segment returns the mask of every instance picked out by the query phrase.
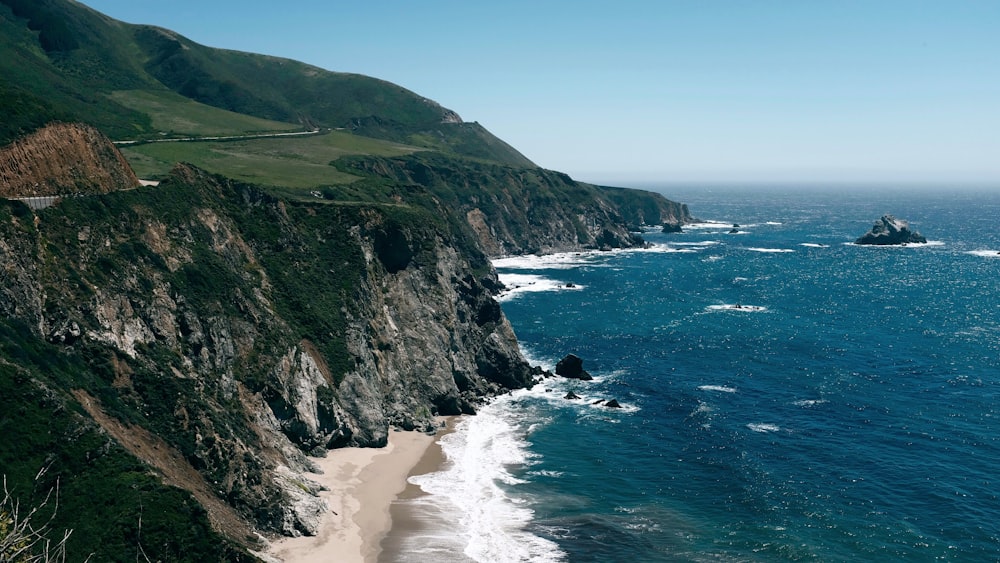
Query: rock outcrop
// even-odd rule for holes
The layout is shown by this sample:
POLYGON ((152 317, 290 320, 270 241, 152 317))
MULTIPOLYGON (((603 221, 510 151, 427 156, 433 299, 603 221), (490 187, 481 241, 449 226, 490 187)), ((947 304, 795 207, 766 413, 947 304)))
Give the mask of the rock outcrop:
POLYGON ((555 370, 556 374, 566 378, 588 381, 594 379, 587 371, 583 369, 583 360, 574 354, 569 354, 557 363, 555 370))
POLYGON ((81 374, 76 384, 105 403, 109 420, 126 420, 164 439, 231 506, 257 530, 286 534, 315 534, 319 504, 303 472, 313 467, 308 455, 340 446, 384 446, 390 427, 431 430, 434 415, 472 413, 483 398, 531 384, 535 373, 522 358, 513 332, 491 292, 499 284, 484 255, 458 245, 455 232, 428 211, 415 208, 292 203, 182 165, 161 186, 70 199, 34 218, 20 202, 0 202, 0 309, 8 321, 22 322, 37 339, 59 347, 61 354, 87 362, 93 375, 81 374))
POLYGON ((111 141, 93 127, 79 124, 53 123, 0 149, 0 197, 11 198, 100 193, 135 188, 140 182, 125 159, 111 141))
POLYGON ((635 247, 643 244, 643 238, 629 231, 629 225, 658 224, 683 224, 692 220, 685 205, 671 201, 653 192, 596 186, 577 182, 565 174, 537 168, 525 169, 486 163, 464 162, 459 167, 454 160, 430 155, 413 155, 399 158, 342 158, 333 164, 352 174, 388 178, 415 191, 419 189, 449 205, 463 216, 477 238, 478 247, 491 256, 635 247))
MULTIPOLYGON (((3 150, 3 193, 12 198, 73 193, 80 196, 36 213, 20 202, 0 200, 0 336, 0 349, 11 357, 40 366, 36 373, 59 410, 81 413, 168 485, 187 491, 199 506, 212 506, 206 517, 237 546, 252 542, 241 529, 284 535, 315 534, 323 506, 305 472, 315 467, 310 457, 341 446, 384 446, 391 428, 434 430, 434 416, 473 412, 487 397, 532 385, 541 371, 528 365, 494 295, 501 287, 486 254, 627 246, 637 243, 621 213, 627 203, 639 221, 662 221, 674 209, 663 197, 618 195, 619 202, 555 172, 486 165, 382 161, 379 173, 398 182, 398 200, 343 204, 317 199, 281 199, 263 190, 180 164, 158 188, 135 188, 135 177, 111 142, 88 127, 54 125, 3 150)), ((590 379, 578 357, 570 355, 556 367, 561 376, 590 379)), ((84 454, 89 463, 108 449, 95 446, 84 454)))
POLYGON ((854 244, 863 245, 903 245, 913 243, 926 243, 927 239, 918 232, 910 230, 908 222, 888 214, 881 217, 866 234, 856 240, 854 244))

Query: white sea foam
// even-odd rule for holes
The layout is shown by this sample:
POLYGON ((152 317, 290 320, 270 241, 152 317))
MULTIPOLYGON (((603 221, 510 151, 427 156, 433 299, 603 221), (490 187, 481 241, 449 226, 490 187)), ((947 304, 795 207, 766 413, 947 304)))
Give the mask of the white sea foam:
POLYGON ((726 311, 749 312, 762 312, 767 310, 766 307, 757 305, 729 304, 721 304, 719 305, 711 305, 705 308, 709 311, 726 311))
POLYGON ((846 246, 869 248, 890 249, 912 249, 938 247, 944 246, 947 244, 943 241, 929 241, 926 243, 910 243, 894 245, 876 245, 858 244, 852 241, 842 243, 846 246))
POLYGON ((795 249, 774 248, 748 247, 744 248, 749 251, 764 253, 788 253, 795 252, 795 249))
POLYGON ((780 226, 784 223, 772 221, 768 221, 764 223, 767 225, 774 226, 780 226))
POLYGON ((813 248, 827 248, 830 246, 828 245, 817 243, 800 243, 800 246, 808 247, 813 248))
POLYGON ((548 562, 565 561, 565 556, 555 543, 525 530, 535 514, 525 502, 510 496, 508 489, 524 482, 510 472, 510 467, 530 465, 533 461, 523 437, 525 431, 519 428, 508 405, 531 391, 518 391, 481 408, 476 416, 463 418, 457 425, 455 431, 441 438, 440 443, 447 460, 443 471, 411 477, 409 481, 419 486, 430 495, 420 499, 431 512, 442 515, 441 529, 420 538, 422 545, 416 547, 421 554, 443 553, 449 544, 457 547, 468 557, 477 562, 548 562))
POLYGON ((675 246, 693 246, 700 247, 711 246, 721 244, 721 241, 711 240, 706 240, 704 241, 673 242, 669 243, 670 245, 675 246))
POLYGON ((712 391, 726 393, 736 393, 737 389, 733 387, 717 385, 702 385, 698 387, 699 390, 708 391, 712 391))
POLYGON ((718 229, 723 228, 728 229, 732 228, 733 223, 729 222, 715 221, 705 221, 698 223, 685 224, 683 228, 690 230, 718 229))
POLYGON ((802 400, 798 400, 791 403, 796 406, 805 407, 812 407, 818 405, 827 403, 828 401, 824 399, 806 399, 802 400))
POLYGON ((988 258, 1000 258, 1000 251, 994 250, 975 250, 966 252, 966 254, 988 258))
POLYGON ((533 351, 525 346, 521 346, 520 349, 522 355, 530 366, 539 366, 544 370, 551 372, 555 371, 555 364, 545 360, 540 359, 534 355, 533 351))
POLYGON ((574 284, 571 286, 564 282, 533 274, 499 273, 498 277, 500 282, 506 287, 497 297, 498 301, 505 301, 530 292, 561 291, 565 290, 574 291, 582 290, 584 286, 574 284))
POLYGON ((778 425, 767 423, 750 423, 745 426, 754 432, 763 433, 779 432, 781 429, 778 425))
POLYGON ((660 244, 652 245, 646 248, 621 250, 620 252, 635 252, 658 253, 692 253, 702 249, 700 248, 690 248, 686 247, 682 248, 676 248, 682 244, 674 243, 669 244, 660 244))
POLYGON ((501 258, 492 259, 493 266, 498 269, 570 269, 590 264, 597 252, 571 252, 546 255, 533 255, 513 256, 501 258))

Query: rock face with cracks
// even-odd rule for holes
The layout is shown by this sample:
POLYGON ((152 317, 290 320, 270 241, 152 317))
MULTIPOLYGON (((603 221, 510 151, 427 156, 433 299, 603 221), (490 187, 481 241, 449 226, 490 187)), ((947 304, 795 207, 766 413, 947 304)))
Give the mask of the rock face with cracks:
MULTIPOLYGON (((304 472, 314 467, 308 456, 341 446, 383 446, 391 427, 431 430, 434 415, 472 413, 483 398, 531 383, 533 373, 520 354, 514 334, 491 292, 499 285, 484 255, 461 248, 454 233, 423 210, 291 203, 184 165, 159 187, 73 198, 35 214, 18 201, 0 204, 0 256, 3 260, 0 310, 67 355, 85 359, 93 373, 74 384, 102 400, 109 421, 126 421, 162 438, 191 468, 254 529, 288 535, 315 534, 322 506, 304 472)), ((191 487, 177 478, 176 487, 191 487)))

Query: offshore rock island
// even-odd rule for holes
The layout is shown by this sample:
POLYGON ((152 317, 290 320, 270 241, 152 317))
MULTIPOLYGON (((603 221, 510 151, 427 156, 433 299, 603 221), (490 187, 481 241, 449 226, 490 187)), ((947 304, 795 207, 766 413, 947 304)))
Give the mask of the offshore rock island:
POLYGON ((61 489, 54 527, 74 529, 67 550, 105 561, 132 552, 140 521, 144 550, 154 560, 253 561, 268 538, 315 534, 326 505, 309 473, 327 451, 349 446, 384 447, 393 428, 434 432, 440 415, 472 414, 485 398, 533 384, 540 371, 526 363, 495 296, 501 290, 490 256, 640 246, 629 225, 687 223, 688 208, 650 192, 594 186, 539 167, 477 124, 461 122, 457 114, 395 85, 363 76, 332 73, 293 61, 207 48, 166 30, 117 22, 73 1, 51 0, 42 12, 33 3, 0 0, 0 57, 17 72, 0 78, 0 103, 9 116, 0 127, 0 280, 0 392, 18 421, 4 424, 0 468, 18 491, 61 489), (290 152, 301 146, 279 139, 248 138, 266 130, 319 130, 301 153, 279 162, 271 142, 290 152), (18 198, 71 195, 42 210, 30 207, 18 198), (219 157, 242 150, 238 160, 263 163, 249 171, 219 157), (248 140, 222 146, 210 136, 243 133, 248 140), (77 69, 95 67, 106 72, 85 78, 77 69), (159 180, 157 187, 137 187, 139 177, 159 180), (15 85, 7 76, 32 77, 15 85), (169 128, 191 122, 192 131, 169 128))
POLYGON ((863 245, 904 245, 913 243, 920 244, 927 243, 927 239, 918 232, 910 230, 908 221, 887 214, 882 216, 867 233, 856 240, 854 244, 863 245))

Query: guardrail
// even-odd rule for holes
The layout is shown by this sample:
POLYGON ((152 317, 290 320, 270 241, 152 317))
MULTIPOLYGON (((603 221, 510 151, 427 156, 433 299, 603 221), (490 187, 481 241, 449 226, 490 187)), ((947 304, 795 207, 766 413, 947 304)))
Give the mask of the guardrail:
POLYGON ((52 196, 38 196, 14 198, 7 198, 9 199, 24 202, 30 208, 37 211, 52 206, 65 197, 62 195, 54 195, 52 196))

